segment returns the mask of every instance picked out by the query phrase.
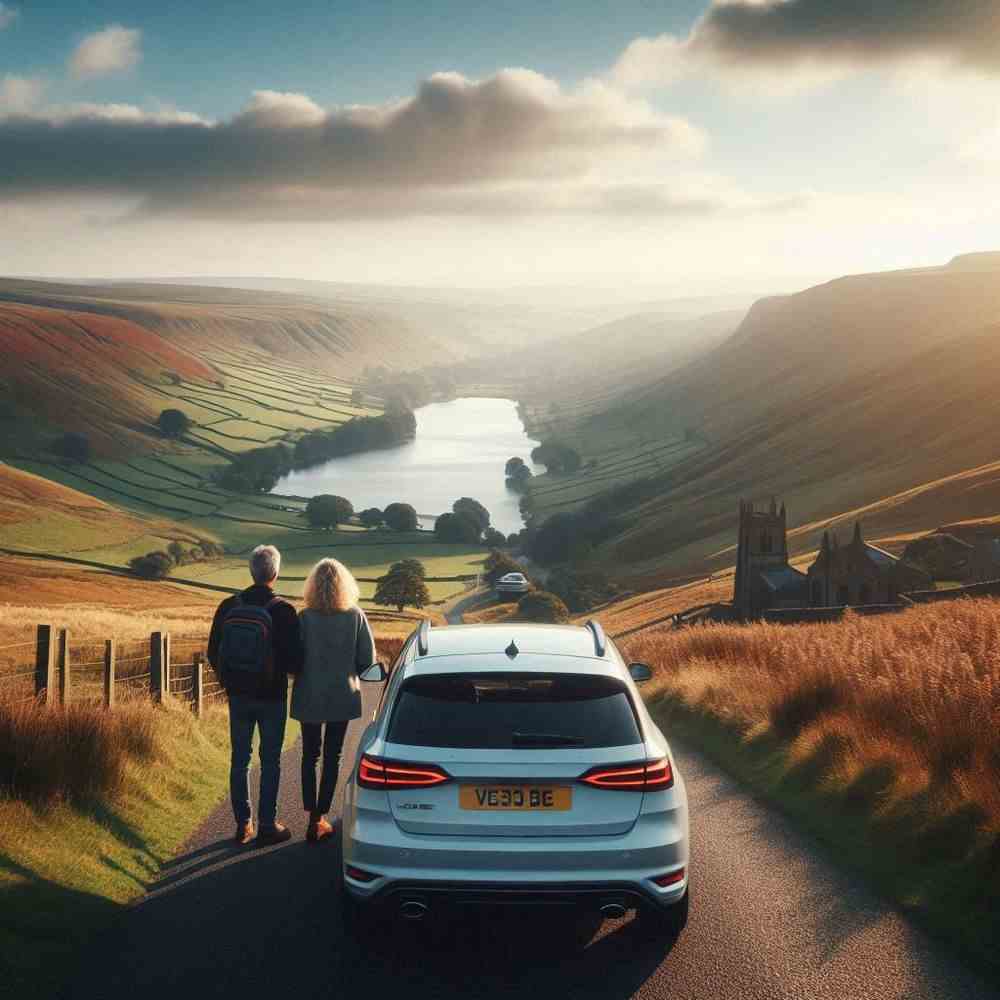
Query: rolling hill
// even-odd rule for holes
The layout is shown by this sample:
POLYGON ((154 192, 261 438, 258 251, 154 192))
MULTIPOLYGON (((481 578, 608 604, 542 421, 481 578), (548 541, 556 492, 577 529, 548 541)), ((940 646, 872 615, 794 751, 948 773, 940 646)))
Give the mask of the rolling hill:
POLYGON ((988 517, 1000 512, 995 431, 1000 414, 994 375, 1000 354, 1000 262, 981 256, 973 266, 963 257, 943 268, 845 278, 798 294, 758 302, 732 338, 618 406, 579 422, 571 432, 586 458, 589 439, 630 448, 638 431, 668 441, 693 428, 699 447, 681 452, 662 470, 636 468, 653 479, 640 490, 619 492, 616 507, 631 527, 602 547, 603 557, 629 572, 673 575, 719 569, 732 564, 738 498, 780 495, 790 507, 794 552, 814 550, 823 528, 861 515, 870 535, 906 534, 957 520, 988 517))
POLYGON ((86 432, 97 455, 115 457, 165 446, 151 429, 157 415, 178 395, 171 386, 185 386, 197 422, 206 423, 210 418, 257 419, 263 415, 207 399, 205 395, 238 383, 245 402, 255 403, 254 385, 246 386, 247 376, 259 372, 265 385, 274 373, 299 390, 306 404, 326 393, 326 410, 298 406, 298 427, 310 428, 340 422, 360 412, 347 406, 352 386, 359 383, 367 367, 383 366, 395 371, 424 366, 429 358, 445 360, 464 356, 470 346, 364 305, 298 298, 277 292, 157 285, 77 285, 0 279, 0 336, 13 361, 0 376, 0 449, 7 454, 31 452, 46 446, 60 429, 86 432))

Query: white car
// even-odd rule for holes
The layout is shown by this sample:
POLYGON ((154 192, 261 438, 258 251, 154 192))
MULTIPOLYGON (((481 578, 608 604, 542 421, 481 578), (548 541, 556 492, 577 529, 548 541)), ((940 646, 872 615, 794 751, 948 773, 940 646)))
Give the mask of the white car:
MULTIPOLYGON (((345 791, 342 831, 344 904, 348 919, 357 921, 377 907, 415 920, 446 904, 506 902, 575 904, 616 919, 633 908, 659 932, 678 934, 687 921, 689 893, 689 829, 686 790, 666 740, 648 713, 635 685, 652 675, 645 664, 627 664, 596 622, 585 627, 511 624, 430 628, 426 622, 407 641, 391 671, 378 709, 363 735, 345 791)), ((362 679, 384 681, 386 670, 378 663, 362 679)))
POLYGON ((496 592, 502 595, 506 594, 523 595, 531 590, 531 584, 523 573, 517 572, 511 572, 501 577, 495 585, 496 592))

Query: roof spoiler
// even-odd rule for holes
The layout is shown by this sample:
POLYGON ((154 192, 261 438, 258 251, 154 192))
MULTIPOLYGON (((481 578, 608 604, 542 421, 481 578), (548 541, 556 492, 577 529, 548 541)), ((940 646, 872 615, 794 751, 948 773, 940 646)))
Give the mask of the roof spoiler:
POLYGON ((429 639, 430 623, 429 619, 424 619, 419 625, 417 633, 417 639, 418 655, 423 656, 427 656, 429 649, 429 639))
POLYGON ((599 657, 604 657, 606 652, 606 637, 602 626, 598 621, 591 619, 586 622, 585 627, 591 631, 594 640, 595 654, 599 657))

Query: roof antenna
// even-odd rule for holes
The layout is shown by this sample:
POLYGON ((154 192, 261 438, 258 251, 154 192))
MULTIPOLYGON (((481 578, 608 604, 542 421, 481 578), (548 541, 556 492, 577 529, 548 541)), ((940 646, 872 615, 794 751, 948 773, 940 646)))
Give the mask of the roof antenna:
POLYGON ((512 660, 516 658, 519 654, 519 650, 515 642, 512 640, 509 646, 506 648, 505 653, 512 660))

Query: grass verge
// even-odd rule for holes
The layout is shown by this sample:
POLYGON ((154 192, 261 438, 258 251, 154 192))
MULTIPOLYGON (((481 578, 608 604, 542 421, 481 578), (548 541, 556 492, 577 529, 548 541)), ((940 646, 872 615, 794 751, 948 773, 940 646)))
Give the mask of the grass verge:
POLYGON ((648 696, 651 710, 667 734, 700 750, 827 848, 840 864, 862 875, 877 891, 993 980, 1000 984, 1000 831, 997 812, 997 686, 993 680, 1000 627, 1000 603, 972 601, 915 611, 876 623, 858 618, 822 626, 722 626, 646 635, 624 644, 630 658, 649 661, 658 671, 648 696))
MULTIPOLYGON (((143 893, 169 859, 217 803, 228 772, 228 729, 225 708, 211 708, 199 722, 186 708, 135 704, 98 719, 99 709, 80 709, 74 722, 59 721, 60 711, 47 711, 48 722, 37 724, 36 736, 62 743, 62 751, 50 747, 43 767, 25 775, 22 758, 1 761, 4 787, 0 794, 0 953, 3 957, 5 997, 50 995, 80 948, 113 920, 122 907, 143 893), (59 767, 80 750, 80 739, 89 745, 88 768, 59 767), (127 741, 120 740, 126 729, 131 735, 127 741)), ((32 720, 21 719, 19 736, 8 721, 0 754, 26 749, 24 729, 32 720)))

